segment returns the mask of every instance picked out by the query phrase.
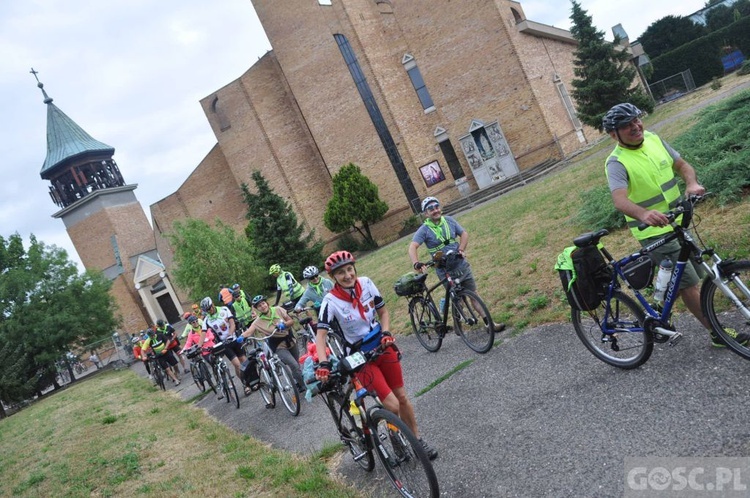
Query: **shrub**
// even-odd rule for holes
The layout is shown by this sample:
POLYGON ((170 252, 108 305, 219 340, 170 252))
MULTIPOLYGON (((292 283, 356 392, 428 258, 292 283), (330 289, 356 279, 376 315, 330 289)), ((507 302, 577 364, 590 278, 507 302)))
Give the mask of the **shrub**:
POLYGON ((737 72, 737 75, 745 75, 750 74, 750 60, 745 60, 742 64, 740 68, 737 72))
POLYGON ((719 90, 722 86, 721 80, 717 77, 714 77, 710 85, 710 88, 715 91, 719 90))

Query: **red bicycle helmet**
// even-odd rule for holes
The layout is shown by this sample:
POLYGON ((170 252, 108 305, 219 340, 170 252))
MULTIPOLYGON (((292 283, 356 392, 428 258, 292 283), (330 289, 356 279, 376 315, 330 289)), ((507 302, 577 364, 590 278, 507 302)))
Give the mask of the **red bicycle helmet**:
POLYGON ((354 264, 356 261, 355 257, 348 251, 338 251, 333 253, 327 258, 325 262, 325 266, 326 272, 330 274, 337 269, 347 264, 354 264))

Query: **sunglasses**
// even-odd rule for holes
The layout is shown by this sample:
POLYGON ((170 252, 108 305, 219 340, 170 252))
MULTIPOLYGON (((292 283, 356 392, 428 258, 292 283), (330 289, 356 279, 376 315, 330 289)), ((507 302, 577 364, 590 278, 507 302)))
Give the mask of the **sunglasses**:
POLYGON ((440 205, 438 204, 432 204, 428 206, 427 205, 426 210, 427 212, 431 212, 440 209, 440 205))

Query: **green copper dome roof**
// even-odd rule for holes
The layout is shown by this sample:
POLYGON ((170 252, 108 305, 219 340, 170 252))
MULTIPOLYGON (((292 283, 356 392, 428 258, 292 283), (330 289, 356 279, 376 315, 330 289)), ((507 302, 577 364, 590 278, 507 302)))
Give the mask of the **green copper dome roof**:
MULTIPOLYGON (((52 103, 52 99, 43 91, 45 98, 44 102, 47 106, 47 155, 40 173, 43 178, 56 166, 68 159, 87 153, 105 153, 111 156, 116 152, 114 148, 93 138, 64 113, 52 103)), ((42 88, 41 82, 38 86, 42 88)))

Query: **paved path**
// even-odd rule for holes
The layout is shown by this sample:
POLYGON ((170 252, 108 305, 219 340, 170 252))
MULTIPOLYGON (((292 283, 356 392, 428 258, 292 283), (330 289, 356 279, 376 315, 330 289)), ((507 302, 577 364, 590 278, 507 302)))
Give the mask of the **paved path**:
MULTIPOLYGON (((483 497, 508 496, 621 496, 624 491, 624 457, 653 456, 750 456, 750 433, 739 415, 750 411, 750 394, 741 379, 750 374, 750 363, 728 351, 711 349, 707 334, 700 331, 692 317, 684 317, 677 324, 687 335, 676 347, 657 345, 651 359, 636 371, 622 371, 598 361, 580 343, 569 324, 551 325, 528 331, 507 341, 484 356, 472 353, 455 335, 448 338, 439 353, 427 353, 412 336, 400 339, 408 390, 412 395, 468 358, 475 362, 414 401, 422 433, 441 453, 435 464, 443 496, 483 497)), ((320 399, 303 405, 300 417, 292 418, 282 406, 267 411, 258 393, 242 399, 240 410, 210 395, 197 403, 212 416, 243 434, 248 434, 275 447, 304 454, 314 453, 337 439, 332 422, 320 399)), ((371 476, 357 468, 347 454, 341 459, 338 472, 373 496, 393 496, 378 466, 371 476)), ((186 381, 176 389, 185 399, 197 394, 197 388, 186 381)))

